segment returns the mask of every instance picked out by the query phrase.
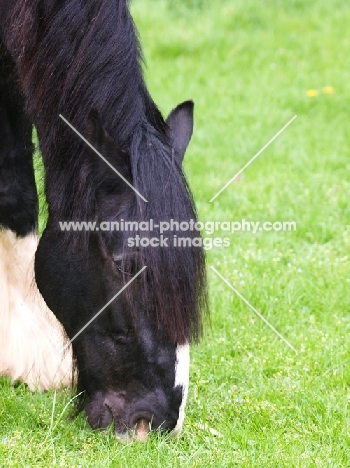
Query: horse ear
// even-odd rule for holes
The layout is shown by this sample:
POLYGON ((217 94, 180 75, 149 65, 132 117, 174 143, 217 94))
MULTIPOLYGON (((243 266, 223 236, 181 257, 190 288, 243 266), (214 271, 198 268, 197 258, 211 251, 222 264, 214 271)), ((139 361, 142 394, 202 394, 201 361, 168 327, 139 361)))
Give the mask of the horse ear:
MULTIPOLYGON (((90 144, 120 173, 126 178, 130 178, 129 166, 127 162, 127 153, 119 149, 114 141, 102 125, 101 119, 98 110, 93 107, 89 113, 86 122, 86 137, 90 144)), ((91 153, 94 163, 98 169, 98 172, 104 174, 107 181, 110 179, 120 180, 113 170, 91 149, 91 153)))
POLYGON ((115 143, 106 130, 103 128, 100 116, 98 111, 96 108, 92 107, 88 115, 86 123, 86 135, 88 140, 94 148, 98 151, 105 157, 111 156, 118 151, 115 143))
POLYGON ((194 117, 193 119, 194 107, 194 102, 190 100, 182 103, 172 110, 166 120, 168 127, 169 136, 175 149, 177 161, 181 166, 188 145, 190 141, 193 131, 194 117))

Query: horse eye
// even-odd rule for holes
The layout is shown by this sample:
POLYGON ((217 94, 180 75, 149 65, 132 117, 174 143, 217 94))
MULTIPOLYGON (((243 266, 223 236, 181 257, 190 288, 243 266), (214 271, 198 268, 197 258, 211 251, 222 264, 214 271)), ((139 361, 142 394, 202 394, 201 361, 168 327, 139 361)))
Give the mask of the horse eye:
POLYGON ((127 275, 132 276, 132 273, 125 272, 121 267, 119 263, 118 265, 117 261, 115 264, 116 268, 118 271, 120 273, 124 275, 127 275))
POLYGON ((120 258, 116 258, 113 254, 113 258, 114 264, 119 273, 125 274, 125 273, 120 265, 120 258))

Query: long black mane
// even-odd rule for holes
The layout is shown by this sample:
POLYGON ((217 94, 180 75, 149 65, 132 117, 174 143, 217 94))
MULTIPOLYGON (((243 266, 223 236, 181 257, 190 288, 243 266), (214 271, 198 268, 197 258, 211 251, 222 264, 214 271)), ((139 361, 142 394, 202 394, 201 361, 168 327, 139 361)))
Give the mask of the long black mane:
MULTIPOLYGON (((96 213, 95 176, 86 145, 58 118, 60 113, 84 134, 87 115, 92 107, 98 109, 104 127, 120 149, 126 147, 134 186, 147 200, 147 204, 135 195, 132 218, 140 221, 152 219, 159 221, 196 219, 195 207, 187 183, 180 167, 174 159, 171 145, 167 137, 167 125, 149 94, 142 75, 142 56, 136 30, 126 0, 97 0, 90 2, 83 0, 15 0, 9 18, 6 30, 7 45, 18 66, 20 84, 27 99, 27 110, 37 129, 46 171, 46 192, 51 220, 89 220, 101 217, 103 213, 96 213)), ((196 247, 173 247, 166 248, 146 248, 141 251, 142 261, 148 268, 144 280, 145 299, 153 302, 157 321, 166 327, 171 340, 181 343, 198 338, 201 332, 201 311, 206 307, 206 281, 203 249, 196 247)), ((197 238, 198 232, 186 232, 186 237, 197 238)), ((152 236, 160 236, 156 231, 152 236)))

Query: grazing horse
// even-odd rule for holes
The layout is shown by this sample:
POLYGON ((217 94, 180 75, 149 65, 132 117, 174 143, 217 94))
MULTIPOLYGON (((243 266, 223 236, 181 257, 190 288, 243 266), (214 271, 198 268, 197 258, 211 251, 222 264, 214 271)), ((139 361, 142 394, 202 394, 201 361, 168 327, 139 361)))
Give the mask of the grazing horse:
POLYGON ((18 308, 22 314, 9 338, 16 340, 15 333, 25 333, 27 325, 24 309, 32 319, 29 338, 24 338, 26 356, 12 354, 12 367, 22 366, 20 361, 40 348, 41 362, 32 359, 32 367, 40 366, 46 380, 40 387, 46 388, 49 380, 55 385, 66 376, 70 361, 70 344, 72 349, 78 399, 78 410, 85 410, 91 428, 104 428, 114 422, 116 436, 128 436, 132 429, 141 440, 149 430, 180 432, 182 426, 188 386, 189 360, 189 343, 201 336, 203 312, 206 308, 206 283, 204 255, 199 234, 195 227, 196 213, 192 197, 182 170, 182 161, 193 131, 193 102, 186 101, 175 108, 165 121, 148 91, 142 73, 141 50, 127 0, 60 0, 1 0, 0 12, 0 248, 6 250, 5 281, 12 282, 0 299, 0 313, 6 315, 4 334, 18 308), (48 221, 37 248, 33 267, 38 205, 32 158, 32 125, 36 127, 45 169, 45 192, 48 205, 48 221), (135 231, 94 229, 86 231, 62 229, 62 222, 121 223, 126 220, 137 224, 135 231), (167 222, 170 226, 161 245, 136 244, 131 238, 162 239, 161 225, 167 222), (35 271, 36 285, 47 305, 42 304, 39 292, 22 279, 22 261, 28 274, 35 271), (192 224, 183 244, 175 242, 179 223, 192 224), (30 289, 37 299, 32 301, 24 288, 30 289), (48 345, 56 352, 47 352, 48 366, 44 358, 48 345), (152 232, 141 229, 152 221, 152 232))

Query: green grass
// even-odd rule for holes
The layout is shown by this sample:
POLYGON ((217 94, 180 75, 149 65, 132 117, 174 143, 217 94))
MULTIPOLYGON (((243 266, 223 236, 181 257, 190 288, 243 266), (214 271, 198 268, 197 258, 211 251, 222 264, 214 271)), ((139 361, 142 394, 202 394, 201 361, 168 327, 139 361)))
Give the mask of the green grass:
POLYGON ((178 441, 152 435, 146 444, 123 445, 114 440, 112 432, 102 433, 90 431, 83 416, 67 421, 64 409, 72 397, 68 392, 59 393, 54 407, 54 393, 32 394, 22 385, 14 388, 7 379, 1 379, 0 422, 0 465, 15 467, 79 466, 86 467, 285 467, 350 467, 350 344, 350 268, 348 259, 350 243, 350 172, 349 91, 350 5, 340 0, 258 0, 173 2, 162 0, 134 0, 133 13, 141 34, 147 63, 146 78, 153 96, 165 114, 182 99, 193 98, 196 104, 195 133, 185 161, 185 168, 195 195, 201 220, 297 221, 296 232, 238 232, 230 236, 231 247, 208 251, 208 265, 214 265, 299 351, 295 355, 210 269, 211 324, 202 343, 192 348, 191 381, 185 426, 182 437, 178 441), (208 200, 296 113, 298 118, 243 174, 212 203, 208 200), (334 94, 326 94, 322 91, 325 86, 333 86, 334 94), (308 89, 317 89, 318 96, 307 97, 308 89))

